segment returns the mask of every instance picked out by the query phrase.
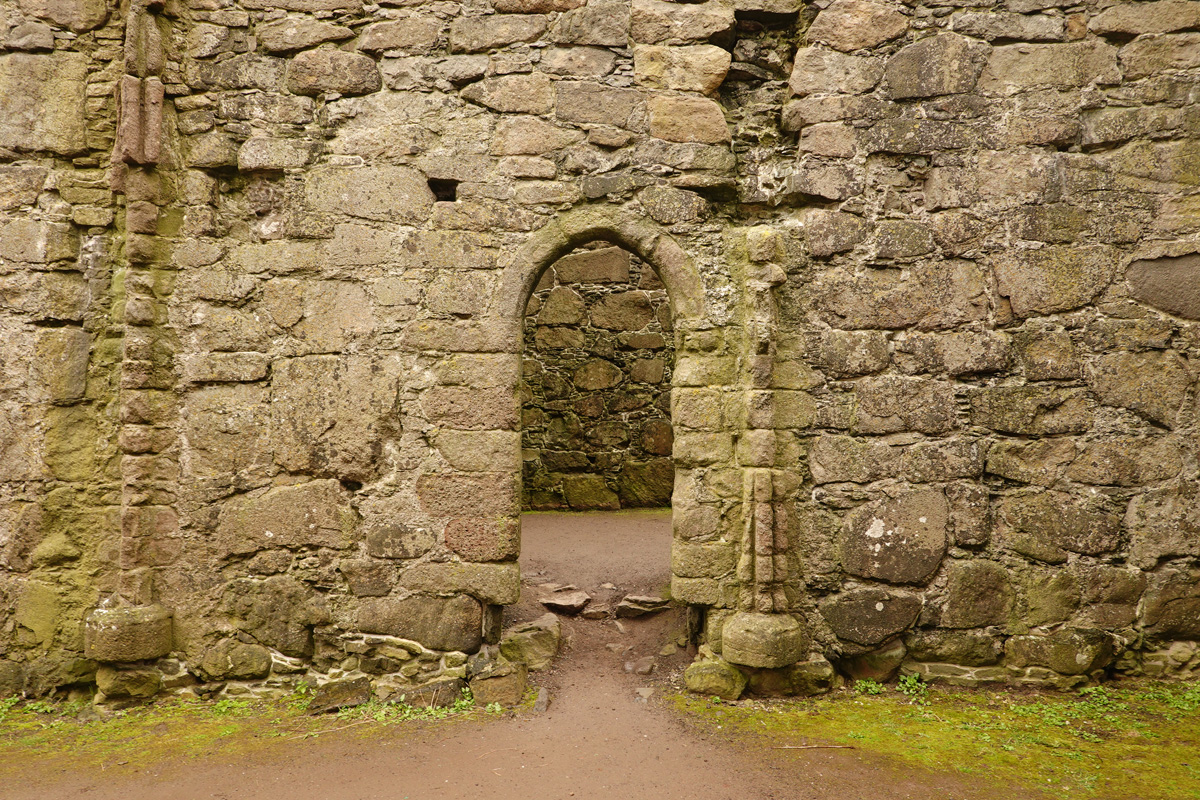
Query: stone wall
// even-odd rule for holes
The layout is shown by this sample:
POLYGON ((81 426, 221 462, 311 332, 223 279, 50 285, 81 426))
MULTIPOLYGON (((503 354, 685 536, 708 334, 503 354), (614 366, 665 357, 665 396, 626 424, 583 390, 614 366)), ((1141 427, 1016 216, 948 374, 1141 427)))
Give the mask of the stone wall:
POLYGON ((669 506, 674 480, 669 390, 674 357, 671 314, 665 291, 651 268, 625 249, 602 245, 565 256, 548 269, 526 309, 523 369, 525 398, 521 417, 524 453, 523 508, 536 509, 609 510, 669 506))
POLYGON ((495 657, 500 607, 516 601, 522 464, 519 415, 524 309, 551 264, 592 241, 618 244, 655 270, 668 297, 676 350, 671 379, 675 597, 705 617, 703 670, 738 674, 759 691, 798 691, 832 662, 849 675, 883 675, 900 668, 947 680, 1071 684, 1111 672, 1194 675, 1200 629, 1200 533, 1195 513, 1198 333, 1200 4, 1191 0, 818 0, 630 0, 517 0, 365 5, 358 0, 135 0, 119 10, 98 0, 23 0, 0 9, 0 228, 0 689, 10 693, 97 682, 107 696, 245 679, 266 687, 366 673, 383 693, 438 677, 490 679, 511 668, 495 657))

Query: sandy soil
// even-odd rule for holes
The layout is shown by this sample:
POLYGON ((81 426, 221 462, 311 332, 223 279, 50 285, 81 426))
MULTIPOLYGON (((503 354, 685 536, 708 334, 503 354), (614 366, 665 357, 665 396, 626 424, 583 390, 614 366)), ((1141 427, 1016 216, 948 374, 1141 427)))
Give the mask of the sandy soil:
MULTIPOLYGON (((155 766, 128 778, 66 772, 42 776, 24 786, 0 787, 0 798, 86 798, 124 800, 198 799, 387 800, 463 797, 509 800, 532 798, 638 798, 704 800, 903 800, 976 800, 1026 797, 904 768, 849 750, 778 751, 761 741, 740 740, 719 730, 699 734, 658 703, 662 679, 691 660, 686 650, 660 655, 681 632, 681 615, 671 612, 647 619, 616 622, 567 619, 568 649, 551 670, 534 674, 533 683, 548 690, 551 704, 544 713, 524 712, 489 721, 391 727, 370 738, 354 731, 328 734, 254 756, 155 766), (626 669, 646 656, 654 656, 654 673, 642 676, 626 669)), ((522 563, 528 580, 522 603, 511 611, 514 620, 545 613, 536 601, 539 583, 571 583, 601 599, 659 590, 668 580, 670 526, 667 514, 642 513, 607 515, 530 515, 525 518, 522 563)))

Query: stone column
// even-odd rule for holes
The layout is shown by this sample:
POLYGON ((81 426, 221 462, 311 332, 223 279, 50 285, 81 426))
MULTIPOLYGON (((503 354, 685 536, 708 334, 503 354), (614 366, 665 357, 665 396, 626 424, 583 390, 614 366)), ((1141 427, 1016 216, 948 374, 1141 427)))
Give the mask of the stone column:
POLYGON ((177 435, 173 426, 176 404, 172 396, 175 384, 174 344, 166 326, 166 302, 175 286, 168 239, 160 237, 160 207, 165 205, 163 184, 170 179, 157 168, 162 157, 164 88, 161 78, 167 63, 164 30, 169 27, 159 4, 135 0, 127 16, 123 75, 117 83, 118 123, 112 158, 113 185, 125 195, 123 280, 117 281, 117 319, 123 330, 120 391, 121 508, 118 557, 119 583, 86 620, 85 650, 90 657, 109 662, 127 662, 157 658, 171 651, 171 612, 155 604, 154 569, 175 560, 181 548, 175 504, 178 476, 177 435))
POLYGON ((742 476, 743 524, 737 574, 739 582, 738 611, 726 620, 722 629, 722 656, 732 663, 753 667, 779 668, 799 661, 807 651, 808 636, 796 618, 789 614, 790 603, 784 587, 788 577, 786 518, 783 488, 789 483, 786 471, 780 470, 779 442, 776 431, 776 358, 778 335, 778 313, 774 292, 787 278, 780 264, 784 254, 780 235, 769 228, 761 226, 747 229, 743 270, 743 327, 740 410, 736 417, 738 438, 736 456, 742 476))

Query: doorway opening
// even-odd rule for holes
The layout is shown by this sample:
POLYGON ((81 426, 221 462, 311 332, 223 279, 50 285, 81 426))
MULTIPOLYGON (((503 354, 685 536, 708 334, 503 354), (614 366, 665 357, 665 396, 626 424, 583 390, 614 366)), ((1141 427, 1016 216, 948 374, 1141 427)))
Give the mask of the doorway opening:
POLYGON ((600 619, 631 612, 631 604, 653 605, 654 598, 666 598, 670 580, 672 463, 671 380, 676 360, 672 313, 666 289, 652 267, 628 249, 598 239, 573 249, 546 269, 526 304, 523 326, 522 385, 522 512, 522 535, 522 574, 538 589, 523 603, 525 616, 544 613, 547 608, 600 619), (581 592, 588 602, 576 610, 581 592), (543 606, 542 600, 564 601, 543 606), (574 594, 575 604, 563 599, 574 594))

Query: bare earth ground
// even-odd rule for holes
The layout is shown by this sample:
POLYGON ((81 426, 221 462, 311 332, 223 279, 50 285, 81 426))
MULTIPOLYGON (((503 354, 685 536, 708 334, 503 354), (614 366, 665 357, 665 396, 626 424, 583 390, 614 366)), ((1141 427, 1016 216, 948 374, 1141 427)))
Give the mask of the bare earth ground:
MULTIPOLYGON (((671 689, 664 680, 691 660, 686 650, 667 657, 658 654, 682 629, 679 614, 667 613, 649 619, 614 621, 564 620, 570 646, 551 671, 533 674, 533 685, 547 688, 552 702, 546 712, 523 711, 492 720, 411 724, 336 732, 236 757, 220 757, 143 766, 140 772, 115 774, 73 772, 66 753, 61 771, 43 772, 0 788, 0 798, 71 798, 139 800, 219 798, 233 800, 286 797, 293 800, 477 797, 493 800, 580 798, 730 800, 902 800, 974 800, 1030 797, 1026 791, 983 786, 950 776, 924 773, 848 749, 775 750, 768 741, 685 725, 659 698, 671 689), (655 674, 644 676, 626 672, 626 663, 656 655, 655 674)), ((670 514, 641 512, 616 514, 528 515, 524 518, 522 566, 526 581, 522 603, 511 610, 514 621, 540 615, 537 583, 572 583, 599 600, 662 590, 669 578, 670 514)))

